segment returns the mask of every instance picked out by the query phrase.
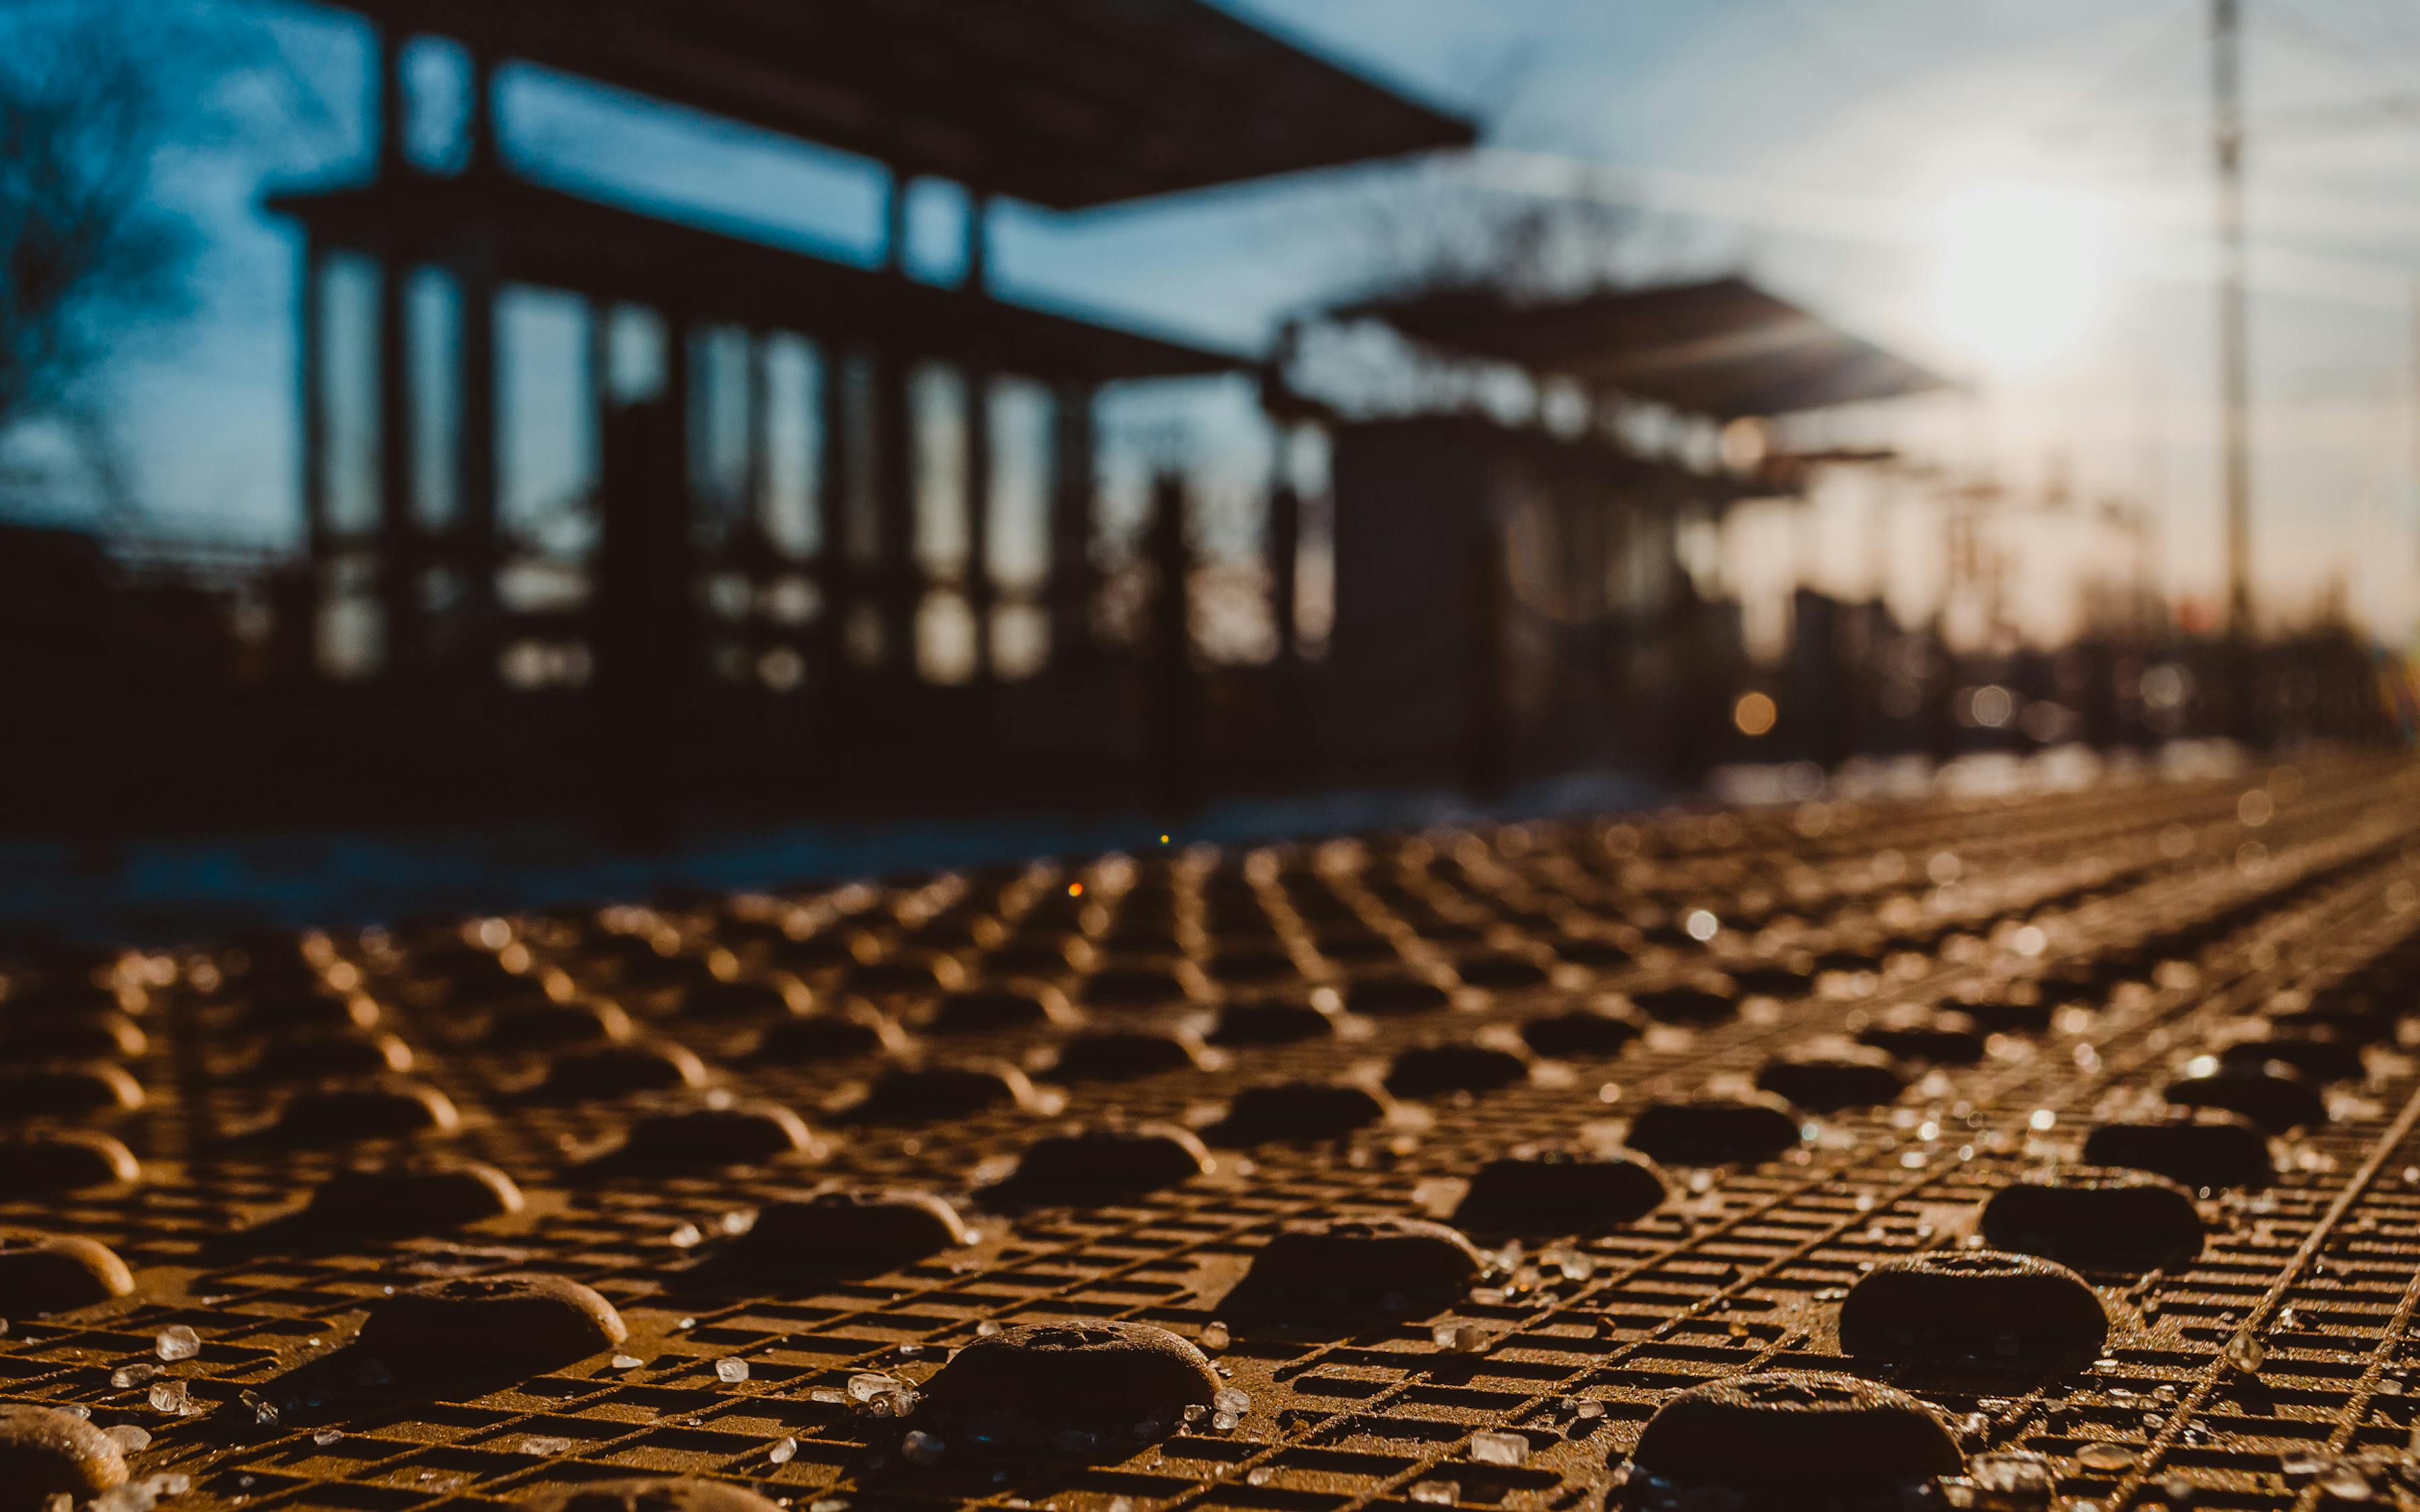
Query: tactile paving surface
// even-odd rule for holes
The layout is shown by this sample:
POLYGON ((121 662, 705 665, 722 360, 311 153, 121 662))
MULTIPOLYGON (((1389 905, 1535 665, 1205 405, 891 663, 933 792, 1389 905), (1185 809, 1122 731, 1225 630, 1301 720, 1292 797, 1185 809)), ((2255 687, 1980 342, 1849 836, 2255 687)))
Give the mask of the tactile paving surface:
POLYGON ((8 963, 0 1017, 8 1127, 103 1129, 141 1160, 141 1180, 56 1192, 9 1178, 0 1226, 100 1240, 133 1268, 131 1297, 10 1323, 0 1342, 0 1399, 80 1410, 132 1448, 122 1506, 384 1509, 498 1505, 563 1484, 655 1472, 724 1482, 812 1512, 972 1505, 1124 1512, 1204 1505, 1322 1512, 1387 1504, 1591 1508, 1646 1495, 1629 1453, 1658 1407, 1702 1382, 1772 1369, 1838 1371, 1890 1384, 1931 1405, 1967 1467, 1901 1495, 1973 1506, 2420 1504, 2412 1474, 2420 1242, 2420 787, 2403 767, 2346 760, 2057 795, 1546 824, 1232 854, 1194 850, 644 906, 8 963), (2057 1368, 1843 1354, 1837 1319, 1849 1288, 1893 1257, 1980 1246, 1979 1210, 1997 1190, 2078 1160, 2096 1123, 2159 1115, 2176 1081, 2257 1032, 2312 1072, 2241 1075, 2214 1094, 2304 1125, 2273 1130, 2273 1181, 2195 1192, 2203 1250, 2158 1270, 2088 1270, 2111 1326, 2099 1351, 2057 1368), (1723 1165, 1666 1158, 1668 1201, 1600 1232, 1475 1233, 1484 1268, 1450 1296, 1373 1293, 1360 1306, 1249 1317, 1221 1305, 1271 1237, 1298 1219, 1450 1218, 1474 1171, 1532 1147, 1619 1148, 1651 1107, 1754 1100, 1769 1062, 1815 1047, 1904 1083, 1886 1102, 1791 1109, 1795 1140, 1723 1165), (1198 1343, 1221 1379, 1217 1401, 1122 1434, 985 1441, 933 1415, 924 1383, 970 1342, 1021 1323, 1132 1319, 1198 1343), (620 1312, 622 1343, 533 1374, 425 1381, 351 1343, 371 1305, 429 1279, 535 1273, 584 1282, 620 1312), (292 1213, 346 1166, 432 1150, 493 1164, 526 1195, 520 1212, 381 1239, 347 1237, 292 1213), (750 1266, 734 1258, 759 1207, 835 1187, 932 1193, 964 1215, 969 1242, 892 1266, 839 1223, 750 1266), (1201 1134, 1210 1168, 1091 1145, 1009 1181, 1023 1150, 1069 1128, 1158 1123, 1201 1134), (60 1050, 123 1063, 145 1095, 89 1107, 95 1072, 60 1069, 60 1050), (1280 1082, 1367 1088, 1338 1133, 1334 1099, 1252 1090, 1280 1082))

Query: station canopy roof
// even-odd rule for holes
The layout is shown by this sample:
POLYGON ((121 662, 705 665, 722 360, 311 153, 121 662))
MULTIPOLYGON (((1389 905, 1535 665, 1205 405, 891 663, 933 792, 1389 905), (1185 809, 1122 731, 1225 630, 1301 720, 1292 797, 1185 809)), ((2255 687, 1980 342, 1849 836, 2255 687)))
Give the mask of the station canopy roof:
POLYGON ((1057 209, 1070 209, 1472 143, 1473 127, 1200 0, 334 0, 400 35, 422 32, 456 37, 502 59, 513 58, 1057 209))
POLYGON ((1729 277, 1707 282, 1600 292, 1562 301, 1523 301, 1494 290, 1455 289, 1364 301, 1339 310, 1340 316, 1380 320, 1416 342, 1447 352, 1517 365, 1535 374, 1564 377, 1716 419, 1761 418, 1944 390, 1951 381, 1844 331, 1739 277, 1729 277))
POLYGON ((800 332, 823 341, 864 341, 913 357, 961 360, 978 351, 1002 370, 1038 378, 1099 382, 1214 375, 1244 369, 1247 358, 1062 308, 1047 308, 919 283, 771 241, 755 229, 676 222, 498 173, 446 177, 407 172, 372 182, 271 193, 267 208, 302 224, 317 247, 444 264, 483 247, 498 279, 678 311, 689 318, 800 332))

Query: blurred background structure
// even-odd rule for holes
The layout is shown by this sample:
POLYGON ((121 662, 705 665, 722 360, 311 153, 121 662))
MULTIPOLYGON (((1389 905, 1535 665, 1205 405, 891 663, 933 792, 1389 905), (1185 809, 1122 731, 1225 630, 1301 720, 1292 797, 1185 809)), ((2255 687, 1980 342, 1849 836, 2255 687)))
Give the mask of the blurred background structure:
MULTIPOLYGON (((2413 203, 2365 193, 2359 176, 2409 169, 2420 23, 2334 0, 2163 0, 2118 22, 2083 6, 1978 5, 1966 16, 1749 0, 1659 18, 1555 5, 1515 21, 1456 0, 1245 6, 1222 0, 695 0, 678 7, 538 0, 362 0, 338 8, 163 0, 111 7, 8 0, 0 18, 0 659, 17 729, 0 825, 102 867, 147 837, 569 824, 612 849, 666 855, 706 829, 836 816, 1151 815, 1171 829, 1221 804, 1391 792, 1499 800, 1594 773, 1642 797, 1731 785, 1785 797, 1997 754, 2408 739, 2414 703, 2401 650, 2420 608, 2420 353, 2389 258, 2420 250, 2413 203), (1707 169, 1715 117, 1763 178, 1707 169), (2024 124, 2016 141, 1971 133, 1966 99, 2024 124), (1900 79, 1889 122, 1858 115, 1879 71, 1900 79), (2323 177, 2291 154, 2333 143, 2323 177)), ((1308 826, 1379 810, 1342 801, 1284 810, 1308 826)))

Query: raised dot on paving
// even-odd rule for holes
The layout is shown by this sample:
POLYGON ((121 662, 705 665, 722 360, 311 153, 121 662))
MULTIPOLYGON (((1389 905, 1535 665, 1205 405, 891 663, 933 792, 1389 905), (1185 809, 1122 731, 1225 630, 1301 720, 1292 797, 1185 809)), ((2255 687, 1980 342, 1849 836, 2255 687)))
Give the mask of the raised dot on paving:
POLYGON ((724 1264, 757 1274, 815 1277, 874 1274, 969 1243, 972 1237, 960 1216, 945 1199, 927 1193, 889 1190, 834 1190, 805 1198, 769 1203, 759 1210, 752 1227, 717 1257, 724 1264))
POLYGON ((396 1376, 426 1380, 478 1379, 499 1372, 527 1372, 560 1367, 606 1350, 627 1338, 627 1329, 613 1306, 594 1289, 560 1276, 533 1274, 456 1278, 425 1283, 373 1300, 356 1342, 361 1352, 382 1361, 396 1376))
POLYGON ((459 1115, 451 1100, 431 1085, 404 1077, 380 1077, 347 1083, 335 1083, 292 1094, 285 1102, 268 1133, 279 1141, 295 1144, 451 1134, 460 1128, 459 1115))
POLYGON ((679 1011, 682 1018, 718 1022, 758 1021, 804 1011, 811 1006, 812 996, 803 986, 793 981, 778 982, 761 980, 708 980, 692 985, 681 995, 679 1011))
POLYGON ((1281 1140, 1320 1140, 1337 1138, 1387 1118, 1390 1103, 1373 1091, 1357 1085, 1295 1081, 1248 1087, 1233 1095, 1223 1117, 1201 1132, 1211 1144, 1239 1146, 1281 1140))
POLYGON ((1802 1131, 1797 1115, 1782 1100, 1768 1093, 1741 1097, 1711 1096, 1651 1103, 1634 1119, 1626 1141, 1633 1148, 1666 1165, 1704 1165, 1761 1162, 1778 1155, 1801 1143, 1802 1131))
POLYGON ((259 1082, 299 1082, 336 1078, 350 1079, 407 1072, 414 1069, 414 1054, 402 1039, 382 1031, 322 1031, 273 1038, 264 1043, 241 1074, 259 1082))
POLYGON ((1184 1423, 1188 1410, 1208 1411, 1220 1390, 1220 1381, 1196 1346, 1166 1330, 1140 1322, 1081 1319, 1015 1324, 967 1344, 926 1383, 916 1424, 1009 1444, 1059 1445, 1067 1434, 1087 1435, 1110 1443, 1133 1443, 1162 1437, 1184 1423))
POLYGON ((2108 1323, 2098 1296, 2083 1278, 2064 1266, 2035 1256, 1967 1250, 1933 1252, 1885 1259, 1857 1280, 1841 1307, 1838 1325, 1841 1347, 1850 1355, 1947 1365, 2049 1368, 2071 1366, 2094 1357, 2105 1342, 2108 1323))
POLYGON ((1509 991, 1544 985, 1550 980, 1550 969, 1534 957, 1512 951, 1484 950, 1462 956, 1454 962, 1455 973, 1466 985, 1494 991, 1509 991))
POLYGON ((73 1236, 21 1233, 0 1238, 0 1317, 18 1318, 49 1315, 90 1306, 132 1293, 135 1284, 130 1269, 113 1250, 93 1240, 73 1236))
POLYGON ((1358 974, 1345 985, 1342 995, 1346 1009, 1356 1013, 1380 1017, 1429 1012, 1450 1006, 1451 995, 1436 982, 1405 970, 1394 969, 1358 974))
POLYGON ((2043 995, 2039 985, 2029 981, 2012 981, 1971 989, 1955 996, 1948 1005, 1962 1012, 1986 1033, 2027 1035, 2046 1032, 2052 1025, 2056 1006, 2043 995))
POLYGON ((1453 1041, 1414 1046, 1399 1052, 1389 1066, 1384 1084, 1388 1091, 1399 1097, 1420 1098, 1456 1092, 1481 1092, 1494 1090, 1528 1080, 1530 1065, 1523 1056, 1501 1048, 1466 1041, 1453 1041))
POLYGON ((1641 1036, 1647 1027, 1642 1014, 1627 1004, 1618 1001, 1577 1008, 1528 1019, 1519 1029, 1524 1041, 1538 1055, 1560 1057, 1602 1057, 1618 1055, 1641 1036))
POLYGON ((616 1004, 594 1000, 557 1001, 543 997, 534 997, 497 1007, 489 1016, 482 1045, 494 1050, 536 1050, 628 1040, 636 1032, 630 1016, 616 1004))
POLYGON ((939 1035, 977 1034, 1035 1029, 1075 1024, 1081 1019, 1062 990, 1047 984, 975 987, 944 994, 923 1011, 915 1024, 923 1032, 939 1035))
POLYGON ((1458 1297, 1479 1275, 1483 1266, 1478 1251, 1459 1230, 1439 1223, 1396 1217, 1306 1221, 1285 1226, 1256 1253, 1245 1278, 1218 1304, 1222 1311, 1238 1315, 1310 1319, 1326 1316, 1433 1311, 1458 1297))
POLYGON ((1288 995, 1233 1001, 1222 1009, 1207 1038, 1212 1044, 1233 1047, 1294 1043, 1333 1037, 1337 1031, 1334 1017, 1310 1003, 1288 995))
POLYGON ((1740 994, 1736 983, 1726 975, 1709 975, 1650 989, 1634 990, 1627 995, 1631 1002, 1647 1016, 1660 1022, 1686 1026, 1708 1026, 1727 1021, 1737 1011, 1740 994))
POLYGON ((365 1029, 378 1026, 383 1014, 378 1002, 360 993, 339 993, 315 986, 253 998, 240 1017, 245 1029, 266 1034, 365 1029))
POLYGON ((703 1088, 710 1079, 705 1063, 688 1047, 663 1041, 635 1041, 566 1052, 555 1057, 531 1095, 564 1102, 624 1096, 634 1092, 703 1088))
POLYGON ((822 1144, 795 1111, 779 1103, 747 1100, 725 1106, 704 1106, 656 1113, 634 1119, 620 1145, 590 1164, 589 1168, 603 1175, 624 1170, 667 1172, 755 1164, 822 1153, 822 1144))
POLYGON ((1013 1173, 990 1191, 990 1196, 1016 1202, 1103 1201, 1140 1195, 1175 1185, 1206 1173, 1213 1164, 1201 1139, 1183 1128, 1166 1122, 1092 1128, 1043 1138, 1025 1148, 1013 1173))
POLYGON ((1669 1194, 1661 1173, 1647 1160, 1625 1151, 1596 1152, 1570 1148, 1549 1148, 1487 1161, 1479 1167, 1452 1217, 1457 1226, 1475 1232, 1536 1237, 1600 1233, 1636 1221, 1659 1208, 1669 1194))
POLYGON ((843 979, 847 990, 878 998, 925 995, 952 990, 964 984, 965 969, 952 957, 939 952, 903 951, 873 963, 856 963, 845 968, 843 979))
POLYGON ((2169 1083, 2163 1093, 2170 1103, 2180 1106, 2218 1109, 2241 1114, 2273 1135, 2326 1123, 2330 1119, 2325 1097, 2305 1076, 2285 1062, 2268 1061, 2249 1066, 2196 1061, 2187 1074, 2169 1083))
POLYGON ((1725 1504, 1774 1510, 1879 1500, 1894 1505, 1890 1493, 1963 1471, 1964 1462, 1954 1437, 1930 1407, 1907 1394, 1854 1377, 1819 1372, 1771 1371, 1707 1382, 1668 1398, 1643 1429, 1631 1455, 1632 1470, 1683 1494, 1729 1493, 1725 1504))
POLYGON ((1122 1081, 1177 1071, 1199 1070, 1202 1064, 1202 1047, 1195 1038, 1181 1032, 1157 1033, 1141 1030, 1111 1030, 1071 1037, 1061 1044, 1047 1074, 1060 1082, 1122 1081))
POLYGON ((518 1504, 539 1512, 782 1512, 782 1504, 731 1483, 686 1477, 644 1475, 532 1488, 532 1494, 518 1504))
POLYGON ((335 1234, 416 1234, 439 1231, 521 1211, 525 1202, 518 1186, 504 1171, 483 1162, 442 1156, 425 1156, 386 1165, 353 1167, 335 1174, 317 1189, 300 1217, 308 1225, 335 1234))
POLYGON ((2082 1146, 2081 1156, 2087 1165, 2148 1170, 2196 1190, 2257 1189, 2275 1180, 2275 1165, 2267 1135, 2247 1118, 2221 1109, 2176 1109, 2162 1117, 2105 1122, 2092 1128, 2082 1146))
POLYGON ((2099 1167, 2073 1166, 2023 1180, 1995 1193, 1983 1206, 1979 1227, 1984 1239, 1994 1247, 2050 1257, 2085 1270, 2139 1271, 2186 1264, 2199 1255, 2205 1240, 2204 1226, 2190 1193, 2171 1180, 2147 1171, 2099 1167))
POLYGON ((146 1099, 143 1087, 123 1068, 111 1061, 96 1060, 0 1070, 0 1120, 50 1117, 106 1116, 141 1108, 146 1099))
POLYGON ((1842 1043, 1798 1047, 1776 1055, 1761 1069, 1756 1085, 1796 1106, 1822 1113, 1892 1103, 1908 1086, 1908 1077, 1889 1052, 1870 1045, 1842 1043))
POLYGON ((0 1059, 22 1061, 66 1059, 123 1060, 142 1057, 148 1044, 147 1036, 130 1015, 113 1010, 95 1010, 52 1017, 16 1019, 0 1027, 0 1059))
POLYGON ((1900 1058, 1922 1064, 1962 1066, 1980 1062, 1986 1052, 1986 1037, 1975 1020, 1961 1011, 1917 1007, 1889 1011, 1857 1033, 1859 1041, 1900 1058))
POLYGON ((2286 1065, 2316 1084, 2358 1079, 2366 1071, 2360 1048, 2327 1030, 2270 1024, 2261 1026, 2252 1036, 2229 1041, 2216 1056, 2221 1072, 2257 1072, 2272 1062, 2286 1065))
POLYGON ((56 1497, 78 1501, 101 1494, 126 1483, 130 1475, 120 1447, 106 1432, 85 1417, 54 1408, 0 1404, 0 1512, 47 1512, 56 1497))
POLYGON ((1183 1003, 1191 998, 1196 980, 1187 970, 1173 964, 1140 964, 1105 966, 1083 979, 1077 991, 1085 1004, 1108 1010, 1145 1009, 1183 1003))
POLYGON ((751 1053, 752 1057, 777 1063, 799 1064, 842 1060, 896 1052, 906 1046, 907 1039, 892 1020, 867 1005, 854 1005, 778 1020, 767 1027, 751 1053))
POLYGON ((124 1143, 104 1132, 82 1129, 37 1129, 0 1138, 0 1196, 23 1196, 77 1191, 139 1180, 143 1174, 139 1161, 124 1143))
POLYGON ((1038 1109, 1038 1095, 1022 1070, 1003 1060, 893 1068, 876 1079, 862 1099, 848 1109, 847 1117, 858 1121, 884 1123, 922 1122, 959 1117, 996 1108, 1038 1109))

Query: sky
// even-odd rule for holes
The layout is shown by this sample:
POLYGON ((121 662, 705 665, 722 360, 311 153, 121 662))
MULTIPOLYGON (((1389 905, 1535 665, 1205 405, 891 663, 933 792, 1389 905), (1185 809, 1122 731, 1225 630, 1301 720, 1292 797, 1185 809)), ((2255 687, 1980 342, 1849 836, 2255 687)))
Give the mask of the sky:
MULTIPOLYGON (((2220 576, 2206 0, 1223 0, 1227 8, 1484 124, 1485 147, 1441 172, 1511 196, 1587 194, 1641 209, 1645 252, 1677 272, 1736 267, 1841 324, 1969 382, 1971 397, 1855 420, 1920 455, 2031 489, 2062 476, 2081 498, 2121 497, 2153 511, 2161 579, 2177 595, 2210 601, 2220 576)), ((2397 0, 2244 0, 2255 292, 2256 593, 2270 614, 2300 615, 2335 585, 2381 635, 2400 641, 2420 623, 2420 490, 2415 490, 2412 285, 2420 246, 2420 11, 2397 0)), ((256 208, 263 187, 344 173, 365 151, 362 30, 339 11, 258 7, 282 66, 229 85, 236 127, 169 152, 158 192, 191 217, 202 241, 187 316, 131 347, 107 378, 149 530, 281 544, 298 531, 291 356, 293 241, 256 208)), ((1403 168, 1313 176, 1063 217, 1006 206, 993 264, 1001 286, 1243 349, 1260 347, 1281 316, 1365 276, 1375 250, 1341 211, 1403 168)), ((871 255, 880 181, 863 162, 517 69, 502 111, 508 157, 537 176, 753 224, 848 257, 871 255)), ((1753 510, 1734 527, 1742 589, 1768 602, 1797 575, 1845 592, 1879 584, 1913 613, 1936 588, 1940 514, 1920 486, 1848 482, 1826 489, 1812 523, 1753 510)), ((2050 513, 2006 519, 2017 617, 2040 635, 2058 632, 2079 572, 2115 570, 2112 534, 2050 513)), ((427 145, 444 143, 459 101, 449 56, 437 47, 415 54, 415 99, 427 145)), ((914 204, 920 270, 947 279, 957 204, 946 186, 925 186, 914 204)))

